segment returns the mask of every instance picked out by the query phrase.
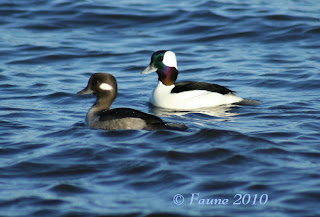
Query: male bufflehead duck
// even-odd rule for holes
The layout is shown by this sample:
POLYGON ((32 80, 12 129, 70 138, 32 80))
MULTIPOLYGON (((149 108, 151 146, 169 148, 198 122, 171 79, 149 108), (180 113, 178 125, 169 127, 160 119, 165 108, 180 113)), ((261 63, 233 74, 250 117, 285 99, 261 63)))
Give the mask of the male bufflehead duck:
POLYGON ((108 130, 119 130, 123 129, 132 130, 134 129, 139 130, 149 130, 164 129, 169 128, 161 119, 157 117, 134 109, 126 108, 122 108, 110 109, 111 105, 117 96, 117 83, 115 77, 110 74, 104 73, 96 73, 91 76, 88 82, 88 86, 76 94, 81 95, 93 93, 97 97, 96 101, 92 107, 88 112, 86 117, 86 121, 90 127, 103 129, 108 130))
POLYGON ((196 82, 188 81, 175 83, 178 75, 176 56, 172 51, 161 50, 153 53, 149 66, 140 73, 143 74, 147 74, 156 71, 158 75, 158 85, 154 90, 150 99, 151 104, 157 107, 176 110, 189 110, 207 107, 212 107, 227 104, 237 103, 243 100, 243 99, 235 95, 233 91, 220 85, 202 82, 196 82))

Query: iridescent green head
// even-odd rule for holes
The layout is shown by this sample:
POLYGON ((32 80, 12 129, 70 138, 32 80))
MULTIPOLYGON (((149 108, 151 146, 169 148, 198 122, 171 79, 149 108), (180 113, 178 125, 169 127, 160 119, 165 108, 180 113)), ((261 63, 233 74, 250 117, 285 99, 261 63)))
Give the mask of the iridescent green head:
POLYGON ((160 51, 154 52, 151 58, 151 61, 148 67, 141 72, 141 74, 148 74, 152 72, 156 71, 158 75, 158 78, 163 84, 168 85, 172 85, 174 84, 176 80, 178 75, 177 64, 175 53, 171 51, 161 50, 160 51))

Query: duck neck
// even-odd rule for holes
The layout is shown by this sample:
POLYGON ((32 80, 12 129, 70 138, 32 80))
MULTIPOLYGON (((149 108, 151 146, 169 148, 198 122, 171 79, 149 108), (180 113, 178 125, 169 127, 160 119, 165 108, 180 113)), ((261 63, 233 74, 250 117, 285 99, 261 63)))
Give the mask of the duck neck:
POLYGON ((178 74, 178 70, 174 67, 171 67, 166 66, 159 68, 157 71, 158 76, 158 80, 159 80, 165 85, 169 86, 174 84, 177 78, 178 74))
POLYGON ((95 112, 100 112, 105 110, 109 110, 112 104, 116 97, 116 95, 112 96, 113 95, 98 95, 96 101, 94 104, 91 109, 95 112))

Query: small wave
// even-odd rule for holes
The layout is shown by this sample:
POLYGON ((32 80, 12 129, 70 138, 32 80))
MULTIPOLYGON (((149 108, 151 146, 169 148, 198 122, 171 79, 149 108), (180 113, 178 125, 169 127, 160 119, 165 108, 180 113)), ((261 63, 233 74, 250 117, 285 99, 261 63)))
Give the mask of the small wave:
POLYGON ((88 193, 92 192, 88 189, 79 187, 74 185, 68 184, 59 184, 49 189, 49 190, 55 193, 62 194, 69 194, 67 195, 74 194, 88 193))

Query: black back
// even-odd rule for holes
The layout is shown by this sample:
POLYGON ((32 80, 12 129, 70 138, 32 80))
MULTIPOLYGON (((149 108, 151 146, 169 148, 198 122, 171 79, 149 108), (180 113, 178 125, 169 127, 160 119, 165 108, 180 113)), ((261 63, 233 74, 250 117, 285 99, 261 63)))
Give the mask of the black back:
POLYGON ((212 92, 216 92, 222 94, 234 93, 235 92, 225 87, 215 84, 208 83, 204 82, 196 82, 186 81, 184 82, 180 82, 175 84, 175 86, 171 91, 171 93, 178 93, 186 91, 197 90, 204 90, 212 92))
POLYGON ((100 119, 98 120, 103 121, 108 121, 120 119, 125 118, 137 118, 142 119, 145 121, 147 125, 146 129, 148 130, 153 129, 151 130, 158 129, 162 129, 166 128, 166 124, 159 118, 153 115, 148 114, 135 109, 127 108, 115 108, 117 109, 105 110, 99 113, 100 119))

